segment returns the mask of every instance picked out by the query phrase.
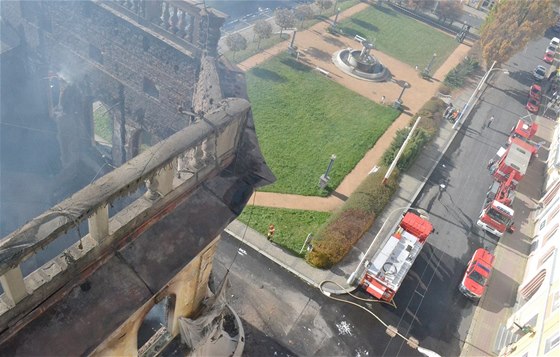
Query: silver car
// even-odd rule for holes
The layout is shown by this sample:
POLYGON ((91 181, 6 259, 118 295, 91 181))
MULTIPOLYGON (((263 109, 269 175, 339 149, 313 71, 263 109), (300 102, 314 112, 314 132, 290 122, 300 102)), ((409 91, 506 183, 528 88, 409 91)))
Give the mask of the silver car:
POLYGON ((546 69, 544 66, 540 65, 539 65, 534 69, 533 74, 533 78, 534 76, 535 80, 540 81, 544 79, 546 74, 546 69))

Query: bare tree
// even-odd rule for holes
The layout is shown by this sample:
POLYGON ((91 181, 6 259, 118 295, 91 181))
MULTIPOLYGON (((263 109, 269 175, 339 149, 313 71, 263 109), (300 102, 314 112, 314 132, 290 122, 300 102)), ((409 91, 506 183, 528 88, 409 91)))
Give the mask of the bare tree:
POLYGON ((266 39, 271 37, 272 33, 272 26, 268 21, 264 20, 258 20, 255 24, 253 30, 255 34, 258 39, 257 46, 257 50, 261 49, 260 48, 260 44, 262 39, 266 39))
POLYGON ((440 1, 438 5, 437 11, 437 15, 444 24, 448 19, 451 24, 462 16, 464 12, 463 6, 459 0, 450 0, 448 1, 440 1))
POLYGON ((316 3, 320 10, 320 14, 322 14, 323 10, 327 10, 333 6, 333 2, 330 0, 316 0, 316 3))
POLYGON ((289 28, 294 27, 295 23, 295 17, 293 11, 289 9, 277 9, 275 12, 275 21, 278 26, 280 26, 281 30, 280 33, 280 37, 282 37, 283 30, 289 28))
POLYGON ((556 15, 554 11, 557 7, 557 0, 540 0, 536 1, 528 0, 517 0, 513 1, 498 1, 488 16, 482 28, 480 42, 482 50, 482 56, 488 65, 495 60, 499 63, 504 63, 514 55, 525 47, 529 41, 542 35, 546 29, 556 23, 557 19, 556 15))
POLYGON ((415 11, 422 10, 424 11, 433 9, 436 0, 408 0, 407 2, 407 6, 415 11))
POLYGON ((302 27, 304 21, 312 18, 314 14, 314 12, 310 5, 300 5, 295 8, 295 16, 299 21, 300 19, 300 27, 302 27))
POLYGON ((226 37, 226 44, 229 49, 233 52, 233 59, 235 59, 235 54, 239 51, 245 50, 247 47, 247 41, 245 37, 238 33, 234 33, 226 37))

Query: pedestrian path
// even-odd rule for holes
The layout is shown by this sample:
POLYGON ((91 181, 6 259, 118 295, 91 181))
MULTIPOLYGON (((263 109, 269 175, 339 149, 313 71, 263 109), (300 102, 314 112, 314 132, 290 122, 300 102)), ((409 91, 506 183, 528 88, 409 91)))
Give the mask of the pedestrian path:
MULTIPOLYGON (((357 42, 349 38, 328 34, 327 29, 330 24, 326 22, 321 22, 306 30, 298 33, 295 42, 298 47, 303 53, 302 59, 310 66, 322 68, 330 73, 333 80, 353 91, 376 102, 380 102, 382 97, 387 98, 387 103, 392 103, 401 93, 402 87, 395 81, 407 81, 411 86, 403 95, 402 99, 407 110, 399 116, 368 152, 364 156, 336 189, 336 194, 325 197, 304 196, 269 192, 256 192, 249 202, 257 206, 330 212, 342 205, 344 197, 348 197, 365 178, 378 162, 384 152, 390 145, 397 131, 409 125, 410 116, 418 111, 424 103, 436 94, 440 83, 448 72, 458 64, 466 55, 470 48, 465 45, 459 45, 456 49, 433 75, 433 80, 427 81, 421 78, 415 68, 408 65, 379 51, 373 50, 371 53, 387 66, 393 75, 393 80, 385 83, 374 83, 353 78, 340 71, 331 61, 331 55, 338 50, 350 47, 357 48, 362 46, 357 42)), ((237 65, 246 71, 283 52, 287 49, 287 41, 278 44, 264 52, 256 55, 237 65)), ((339 14, 340 21, 365 9, 370 5, 361 3, 339 14)))

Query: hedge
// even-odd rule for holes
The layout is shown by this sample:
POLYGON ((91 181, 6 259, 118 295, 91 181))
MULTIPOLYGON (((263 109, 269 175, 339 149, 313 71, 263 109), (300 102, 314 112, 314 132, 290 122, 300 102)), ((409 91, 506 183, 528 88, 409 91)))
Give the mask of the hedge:
POLYGON ((388 167, 383 167, 375 173, 368 176, 342 206, 337 210, 317 233, 312 243, 312 250, 306 254, 306 259, 309 264, 324 269, 329 268, 341 261, 354 245, 372 225, 376 217, 390 200, 397 188, 398 174, 398 169, 395 169, 385 185, 381 184, 388 167))
POLYGON ((373 224, 377 215, 382 211, 398 188, 399 171, 409 168, 425 144, 433 138, 437 132, 441 123, 446 105, 441 99, 433 98, 427 102, 411 120, 411 125, 419 116, 423 117, 418 124, 417 130, 405 149, 395 169, 385 185, 381 184, 389 166, 406 137, 410 129, 402 129, 398 131, 391 145, 384 154, 381 161, 382 166, 376 173, 369 175, 352 194, 348 199, 329 219, 318 231, 312 242, 312 250, 306 254, 306 262, 318 268, 328 269, 342 260, 355 244, 370 228, 373 224))
POLYGON ((471 57, 464 57, 466 58, 447 74, 444 80, 444 84, 452 88, 458 88, 463 86, 467 77, 474 72, 479 68, 479 62, 475 59, 471 57))

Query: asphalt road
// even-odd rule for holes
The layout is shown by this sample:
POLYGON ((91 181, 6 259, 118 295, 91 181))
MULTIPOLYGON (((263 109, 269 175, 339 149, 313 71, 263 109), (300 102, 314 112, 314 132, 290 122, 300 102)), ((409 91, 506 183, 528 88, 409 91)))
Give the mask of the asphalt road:
MULTIPOLYGON (((230 304, 243 320, 246 333, 245 356, 352 356, 359 357, 383 355, 389 345, 389 354, 393 356, 393 350, 400 349, 403 356, 420 355, 407 346, 396 343, 390 344, 391 338, 385 334, 385 329, 373 317, 357 307, 332 300, 321 294, 319 290, 306 284, 303 281, 225 233, 219 245, 213 268, 213 286, 222 283, 225 272, 229 269, 228 279, 230 284, 228 296, 230 304)), ((397 318, 392 307, 373 306, 368 305, 383 314, 389 315, 391 323, 397 323, 397 318)))
MULTIPOLYGON (((519 118, 527 115, 525 108, 528 88, 533 82, 530 71, 538 64, 542 64, 542 55, 549 40, 545 38, 530 44, 527 49, 501 67, 510 71, 509 75, 494 70, 494 78, 447 152, 413 205, 428 210, 436 231, 430 238, 395 297, 397 308, 375 304, 366 304, 368 308, 389 324, 397 327, 402 334, 419 339, 421 346, 434 350, 443 356, 458 356, 471 323, 476 303, 466 299, 457 290, 467 263, 476 249, 480 247, 493 251, 497 243, 496 238, 478 228, 476 223, 486 192, 492 181, 485 165, 506 141, 510 130, 519 118), (496 118, 491 126, 486 128, 486 121, 492 115, 496 118)), ((283 355, 407 356, 419 354, 397 338, 391 339, 386 335, 384 327, 372 317, 357 307, 331 300, 249 248, 226 235, 220 244, 214 270, 214 283, 222 280, 226 270, 230 269, 230 302, 243 320, 248 331, 245 355, 283 355)), ((495 271, 490 281, 510 279, 495 271)), ((504 301, 502 306, 511 306, 515 301, 504 301)))
MULTIPOLYGON (((447 152, 413 205, 428 211, 437 233, 428 239, 429 247, 425 247, 395 299, 400 308, 395 312, 403 318, 399 329, 406 329, 420 340, 421 344, 443 355, 458 355, 471 323, 475 304, 462 296, 457 289, 467 263, 476 249, 481 246, 493 252, 498 239, 478 228, 476 222, 488 188, 493 181, 485 166, 505 142, 511 129, 519 118, 528 114, 525 108, 528 89, 533 82, 531 72, 537 64, 543 64, 542 57, 549 39, 545 38, 530 44, 527 49, 501 67, 510 71, 509 75, 494 70, 494 81, 489 85, 447 152), (495 119, 489 128, 485 126, 488 118, 493 115, 495 119)), ((509 278, 495 270, 490 282, 509 278)), ((504 301, 502 306, 511 306, 515 301, 504 301)))

